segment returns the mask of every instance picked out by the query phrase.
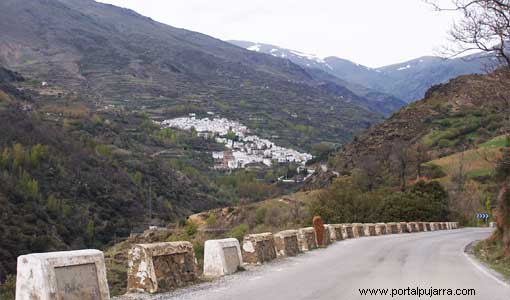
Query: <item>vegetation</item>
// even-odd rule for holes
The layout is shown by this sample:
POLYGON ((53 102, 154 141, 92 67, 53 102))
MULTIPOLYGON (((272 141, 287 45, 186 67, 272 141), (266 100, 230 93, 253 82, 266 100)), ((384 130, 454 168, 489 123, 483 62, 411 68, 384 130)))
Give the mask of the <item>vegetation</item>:
POLYGON ((383 188, 365 192, 347 179, 341 179, 332 184, 329 188, 320 193, 316 200, 310 203, 309 211, 310 215, 321 215, 326 223, 379 222, 412 221, 429 221, 446 220, 449 214, 448 205, 448 195, 441 185, 436 182, 425 183, 420 181, 404 192, 383 188))
POLYGON ((505 278, 510 279, 510 256, 506 255, 504 247, 502 241, 499 239, 491 238, 477 244, 474 248, 474 252, 477 257, 482 261, 486 263, 495 270, 502 274, 505 278))

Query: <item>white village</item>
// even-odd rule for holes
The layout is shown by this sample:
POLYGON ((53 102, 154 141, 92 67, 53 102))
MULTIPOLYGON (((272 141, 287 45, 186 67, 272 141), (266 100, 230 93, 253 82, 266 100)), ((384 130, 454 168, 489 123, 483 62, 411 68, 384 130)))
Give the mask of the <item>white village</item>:
MULTIPOLYGON (((294 163, 299 164, 304 167, 307 161, 311 160, 313 156, 307 153, 302 153, 298 151, 278 146, 269 140, 261 138, 255 135, 251 135, 249 129, 244 125, 238 122, 215 116, 203 118, 198 118, 193 113, 188 116, 162 121, 161 126, 167 128, 175 128, 183 130, 196 130, 197 134, 206 138, 214 138, 217 142, 225 145, 226 150, 212 153, 214 159, 216 163, 215 168, 226 170, 245 168, 250 165, 258 164, 262 164, 269 167, 274 163, 294 163)), ((214 115, 210 111, 208 115, 214 115)))

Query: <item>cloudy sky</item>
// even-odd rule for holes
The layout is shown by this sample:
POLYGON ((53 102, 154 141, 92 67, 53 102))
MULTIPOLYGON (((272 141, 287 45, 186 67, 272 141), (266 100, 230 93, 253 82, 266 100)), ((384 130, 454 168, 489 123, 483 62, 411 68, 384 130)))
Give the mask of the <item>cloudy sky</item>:
POLYGON ((449 42, 447 32, 456 16, 451 13, 438 13, 422 0, 300 0, 251 0, 247 1, 233 0, 101 0, 99 1, 133 9, 139 13, 164 23, 174 26, 200 32, 224 40, 232 39, 243 40, 272 44, 322 56, 339 56, 370 67, 376 67, 400 62, 421 56, 437 54, 437 50, 449 42))

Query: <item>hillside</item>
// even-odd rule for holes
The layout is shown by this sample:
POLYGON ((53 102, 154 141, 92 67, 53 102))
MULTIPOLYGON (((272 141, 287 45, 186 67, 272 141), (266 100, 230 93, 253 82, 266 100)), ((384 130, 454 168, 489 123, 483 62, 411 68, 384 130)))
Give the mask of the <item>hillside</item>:
POLYGON ((234 44, 256 52, 265 53, 273 56, 287 58, 293 62, 306 68, 318 69, 351 84, 350 89, 367 98, 371 98, 370 94, 356 91, 356 85, 383 94, 388 94, 398 99, 402 99, 408 103, 422 98, 431 86, 444 82, 461 75, 481 73, 497 65, 493 57, 482 54, 473 54, 463 58, 445 59, 438 57, 422 57, 408 61, 378 68, 370 68, 345 59, 333 56, 322 58, 311 54, 307 54, 294 50, 287 49, 272 45, 242 41, 228 41, 234 44))
POLYGON ((0 237, 2 241, 0 248, 0 281, 15 270, 16 257, 22 254, 55 250, 82 249, 88 247, 102 247, 116 238, 128 236, 130 232, 151 222, 155 223, 176 221, 194 212, 226 205, 229 197, 208 181, 200 177, 197 168, 205 172, 211 165, 199 166, 201 152, 217 150, 219 146, 185 133, 175 134, 171 144, 158 134, 159 129, 143 114, 114 112, 92 113, 72 102, 63 103, 56 111, 49 111, 46 102, 57 102, 58 97, 39 93, 30 81, 11 71, 0 68, 0 149, 0 237), (166 149, 179 153, 178 159, 171 160, 148 155, 166 149), (193 163, 185 163, 189 156, 195 157, 193 163), (179 168, 179 161, 188 168, 179 168), (152 205, 152 219, 148 216, 152 205))
POLYGON ((359 166, 360 162, 370 156, 380 157, 391 154, 392 150, 397 148, 423 146, 432 159, 455 153, 461 150, 484 142, 503 133, 505 105, 500 93, 504 93, 505 85, 510 83, 502 70, 486 75, 469 75, 458 77, 445 84, 435 86, 428 91, 424 99, 411 104, 405 107, 384 122, 368 130, 342 149, 334 159, 336 167, 340 170, 347 170, 359 166))
POLYGON ((306 148, 315 143, 325 141, 338 143, 348 141, 353 135, 371 124, 382 120, 382 116, 357 105, 363 99, 337 83, 324 88, 324 82, 313 78, 305 69, 287 60, 252 52, 202 34, 161 24, 132 11, 88 0, 29 0, 25 1, 8 0, 0 2, 0 63, 27 76, 79 93, 87 107, 95 108, 113 105, 130 110, 143 108, 155 117, 173 116, 175 106, 185 107, 178 111, 191 112, 195 110, 212 111, 231 119, 236 119, 266 137, 274 136, 280 144, 306 148))

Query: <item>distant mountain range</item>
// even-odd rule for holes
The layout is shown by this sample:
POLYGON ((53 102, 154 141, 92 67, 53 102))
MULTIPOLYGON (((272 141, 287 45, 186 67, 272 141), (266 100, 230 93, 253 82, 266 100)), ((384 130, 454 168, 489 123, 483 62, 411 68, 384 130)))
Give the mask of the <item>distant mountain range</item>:
POLYGON ((480 73, 485 73, 487 69, 494 66, 496 62, 493 56, 488 56, 484 54, 474 54, 463 58, 447 59, 431 56, 422 57, 409 61, 374 69, 334 56, 322 58, 312 54, 308 54, 267 44, 230 40, 232 44, 257 52, 269 54, 273 56, 287 59, 306 68, 318 69, 328 73, 342 80, 365 87, 378 92, 392 95, 409 103, 422 98, 427 90, 433 85, 445 82, 460 75, 480 73))

